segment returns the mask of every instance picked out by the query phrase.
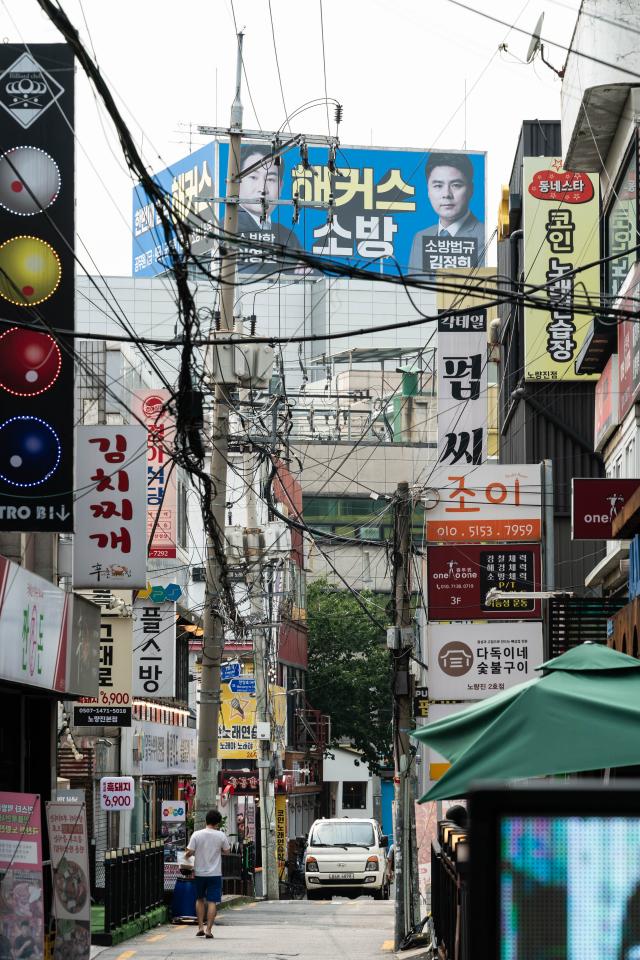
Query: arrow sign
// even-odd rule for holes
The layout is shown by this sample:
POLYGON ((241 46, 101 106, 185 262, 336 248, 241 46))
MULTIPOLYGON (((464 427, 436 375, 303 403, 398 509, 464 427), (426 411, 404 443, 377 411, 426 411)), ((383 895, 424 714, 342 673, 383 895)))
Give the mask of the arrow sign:
POLYGON ((221 667, 221 681, 227 681, 239 677, 241 668, 240 662, 233 662, 235 663, 223 664, 221 667))
POLYGON ((56 511, 56 516, 62 521, 66 520, 70 516, 70 512, 64 507, 56 511))
POLYGON ((231 680, 229 685, 230 689, 234 693, 244 693, 255 694, 256 690, 255 677, 238 677, 231 680))

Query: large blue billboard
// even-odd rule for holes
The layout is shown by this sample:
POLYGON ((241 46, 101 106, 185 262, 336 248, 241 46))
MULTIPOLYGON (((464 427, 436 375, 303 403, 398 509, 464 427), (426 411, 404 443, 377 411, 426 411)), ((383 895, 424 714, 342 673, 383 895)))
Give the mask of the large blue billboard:
MULTIPOLYGON (((485 153, 350 147, 338 148, 333 172, 330 168, 328 147, 309 147, 305 163, 297 146, 284 154, 279 165, 273 161, 270 144, 244 143, 241 150, 241 169, 255 168, 240 180, 238 270, 246 275, 306 274, 309 269, 294 257, 298 250, 375 273, 430 275, 436 270, 485 265, 485 153), (269 249, 274 244, 288 247, 285 266, 276 249, 269 249), (301 202, 298 221, 294 223, 294 196, 301 202)), ((134 276, 151 276, 162 271, 162 258, 149 253, 149 229, 144 230, 152 214, 134 197, 134 276), (145 249, 135 250, 142 240, 145 249)), ((189 173, 191 185, 199 179, 204 158, 213 157, 214 143, 160 173, 156 179, 169 189, 179 175, 189 173)), ((219 144, 217 170, 227 170, 228 144, 219 144)), ((224 173, 220 175, 215 193, 219 198, 225 195, 224 173)))

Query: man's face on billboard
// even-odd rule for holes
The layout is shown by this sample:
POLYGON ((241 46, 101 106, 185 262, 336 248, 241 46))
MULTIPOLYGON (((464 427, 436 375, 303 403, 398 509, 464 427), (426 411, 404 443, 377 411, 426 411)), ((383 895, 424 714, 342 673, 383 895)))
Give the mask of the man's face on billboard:
MULTIPOLYGON (((271 159, 266 159, 263 164, 241 179, 239 191, 241 205, 259 219, 262 214, 262 209, 260 198, 264 191, 267 205, 267 211, 269 215, 275 202, 279 197, 279 180, 278 169, 271 159)), ((250 154, 244 160, 241 166, 243 170, 262 158, 260 154, 250 154)))
POLYGON ((472 187, 458 168, 450 166, 436 166, 430 173, 427 185, 429 200, 441 223, 446 226, 455 222, 466 214, 472 193, 472 187))

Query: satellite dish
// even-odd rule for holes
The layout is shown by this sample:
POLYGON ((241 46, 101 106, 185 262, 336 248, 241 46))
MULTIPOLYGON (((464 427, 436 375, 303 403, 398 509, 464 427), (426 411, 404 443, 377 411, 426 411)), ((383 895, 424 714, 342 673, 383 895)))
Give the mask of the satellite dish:
POLYGON ((540 16, 533 31, 526 57, 526 62, 531 63, 534 59, 536 55, 541 49, 542 45, 540 36, 544 19, 544 11, 540 16))

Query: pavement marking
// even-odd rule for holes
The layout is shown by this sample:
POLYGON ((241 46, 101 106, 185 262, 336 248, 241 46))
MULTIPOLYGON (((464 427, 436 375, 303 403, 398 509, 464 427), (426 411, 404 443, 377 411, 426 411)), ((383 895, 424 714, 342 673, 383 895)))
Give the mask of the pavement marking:
POLYGON ((391 951, 393 950, 394 942, 393 940, 385 940, 382 945, 381 948, 382 951, 391 951))
POLYGON ((147 938, 146 942, 150 943, 155 942, 156 942, 165 938, 167 934, 163 933, 161 934, 157 934, 148 938, 147 938))
POLYGON ((117 956, 116 960, 127 960, 131 957, 137 952, 134 950, 128 950, 121 953, 117 956))

